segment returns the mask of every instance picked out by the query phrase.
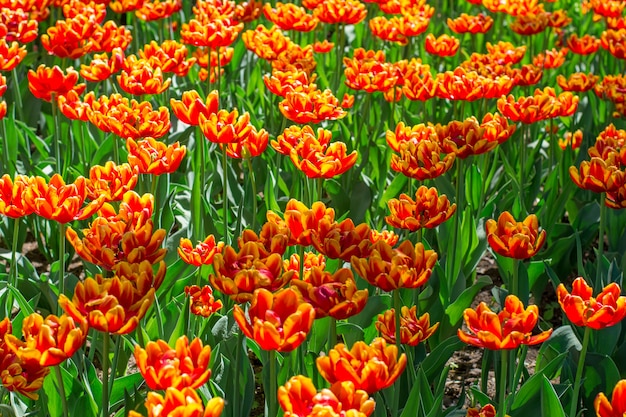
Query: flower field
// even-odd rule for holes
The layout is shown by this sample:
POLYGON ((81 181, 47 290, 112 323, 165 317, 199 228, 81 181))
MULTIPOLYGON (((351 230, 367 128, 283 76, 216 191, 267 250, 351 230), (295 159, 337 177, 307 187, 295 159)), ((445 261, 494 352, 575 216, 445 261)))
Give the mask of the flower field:
POLYGON ((343 417, 523 417, 617 417, 626 413, 626 299, 621 289, 626 259, 626 0, 298 0, 294 3, 227 0, 0 0, 0 416, 343 417), (465 384, 451 406, 446 400, 452 356, 470 346, 482 352, 480 381, 465 384), (497 278, 479 274, 479 262, 496 264, 497 278), (532 369, 526 360, 530 346, 537 357, 532 369))

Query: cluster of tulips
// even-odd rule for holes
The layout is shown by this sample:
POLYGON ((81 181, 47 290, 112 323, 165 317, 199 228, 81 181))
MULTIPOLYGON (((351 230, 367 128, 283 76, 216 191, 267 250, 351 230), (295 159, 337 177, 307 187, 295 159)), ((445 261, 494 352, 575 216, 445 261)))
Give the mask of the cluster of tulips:
POLYGON ((447 370, 437 376, 451 354, 465 344, 485 349, 482 388, 494 363, 496 393, 473 387, 469 407, 462 400, 452 409, 460 415, 512 417, 528 413, 539 396, 543 415, 576 416, 592 403, 598 417, 621 416, 626 408, 626 381, 612 359, 616 347, 601 350, 599 338, 622 342, 621 323, 626 315, 626 297, 621 295, 622 208, 626 208, 626 131, 620 118, 626 116, 626 19, 622 0, 475 0, 444 2, 421 0, 305 0, 295 3, 213 0, 185 4, 180 0, 0 0, 0 81, 0 175, 0 234, 9 254, 0 278, 3 319, 0 323, 0 415, 203 416, 250 415, 256 383, 247 354, 262 360, 264 413, 268 417, 441 415, 447 370), (567 321, 557 330, 548 327, 529 300, 538 265, 552 284, 567 321), (571 222, 579 270, 553 272, 549 254, 559 242, 552 223, 571 222), (476 277, 476 265, 490 247, 505 285, 493 289, 495 303, 471 306, 474 296, 488 283, 476 277), (28 231, 52 265, 39 278, 20 249, 28 231), (579 200, 591 200, 599 192, 598 241, 590 241, 579 200), (547 361, 530 377, 525 364, 528 346, 541 345, 538 361, 547 361), (594 387, 591 360, 610 375, 594 387), (595 275, 583 259, 583 246, 595 250, 595 275), (82 276, 68 272, 68 263, 81 262, 82 276), (585 125, 580 111, 601 111, 585 125), (580 24, 591 33, 575 33, 580 24), (27 298, 33 287, 42 294, 27 298))

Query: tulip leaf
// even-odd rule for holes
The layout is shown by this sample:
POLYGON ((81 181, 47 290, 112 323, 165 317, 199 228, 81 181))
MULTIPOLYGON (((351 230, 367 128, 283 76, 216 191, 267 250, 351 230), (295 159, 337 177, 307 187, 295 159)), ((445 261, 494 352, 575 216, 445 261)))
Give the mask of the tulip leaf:
POLYGON ((581 388, 581 393, 583 397, 583 403, 589 409, 593 409, 593 402, 598 393, 603 392, 609 392, 617 383, 620 379, 620 374, 618 369, 613 360, 608 356, 593 352, 588 354, 585 361, 584 378, 583 384, 581 388))
MULTIPOLYGON (((572 326, 566 325, 558 328, 553 332, 549 339, 542 344, 539 350, 536 362, 536 372, 543 372, 544 369, 548 368, 549 364, 563 353, 568 352, 573 348, 579 352, 582 346, 579 340, 573 331, 572 326)), ((558 376, 558 369, 553 373, 545 372, 548 378, 552 379, 558 376)))
POLYGON ((454 352, 463 348, 466 345, 457 338, 456 334, 444 340, 435 347, 423 361, 420 368, 424 373, 429 381, 440 374, 445 364, 452 356, 454 352))
POLYGON ((562 405, 560 400, 553 386, 546 376, 544 374, 542 377, 541 398, 541 408, 543 417, 565 417, 565 412, 562 405))
POLYGON ((448 324, 453 327, 456 327, 457 323, 462 319, 463 313, 466 308, 470 307, 475 297, 484 287, 493 283, 490 277, 486 276, 480 276, 471 286, 463 291, 455 301, 446 308, 445 313, 448 318, 448 324))
POLYGON ((541 371, 536 373, 523 383, 515 396, 511 409, 513 411, 532 404, 533 398, 540 393, 543 384, 544 376, 549 378, 553 375, 557 373, 562 366, 568 354, 567 352, 563 352, 547 364, 541 371))
POLYGON ((413 417, 418 415, 418 411, 420 407, 421 400, 420 389, 421 391, 420 382, 419 378, 413 386, 409 394, 408 399, 401 413, 400 417, 413 417))
POLYGON ((468 168, 465 173, 465 190, 467 202, 473 210, 477 210, 482 203, 481 199, 482 195, 483 178, 476 164, 471 164, 468 168))
POLYGON ((138 372, 132 374, 116 378, 113 384, 113 388, 110 394, 110 409, 114 409, 123 404, 124 400, 124 395, 126 391, 133 391, 144 382, 143 376, 138 372))
POLYGON ((383 209, 387 209, 387 202, 393 198, 397 198, 402 190, 406 190, 406 185, 408 181, 407 177, 403 175, 397 175, 385 190, 379 203, 379 207, 383 209))

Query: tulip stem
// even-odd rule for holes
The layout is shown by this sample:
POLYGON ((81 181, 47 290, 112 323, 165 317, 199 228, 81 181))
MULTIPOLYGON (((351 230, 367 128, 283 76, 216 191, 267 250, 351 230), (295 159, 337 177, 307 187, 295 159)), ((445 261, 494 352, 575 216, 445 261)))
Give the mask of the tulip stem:
POLYGON ((67 400, 66 397, 64 384, 60 367, 60 364, 53 367, 58 384, 58 388, 61 399, 63 414, 64 417, 68 417, 69 416, 67 400))
POLYGON ((600 217, 598 249, 597 262, 596 274, 596 278, 594 282, 594 289, 597 291, 603 287, 602 266, 604 247, 604 231, 606 227, 606 206, 605 201, 606 197, 606 193, 601 193, 600 198, 600 217))
POLYGON ((336 319, 332 317, 329 316, 330 321, 329 324, 329 332, 327 348, 327 352, 329 352, 337 343, 337 336, 336 319))
POLYGON ((120 352, 122 337, 118 335, 114 335, 116 336, 112 336, 115 340, 115 347, 112 365, 111 368, 111 377, 108 384, 108 392, 112 392, 115 376, 116 371, 118 364, 118 360, 120 352))
POLYGON ((255 230, 256 224, 256 218, 258 210, 257 205, 257 193, 256 182, 252 162, 250 157, 244 157, 249 171, 250 182, 252 190, 253 204, 252 220, 251 225, 252 230, 255 230))
MULTIPOLYGON (((11 261, 9 275, 9 282, 12 287, 17 290, 18 281, 17 266, 16 255, 18 243, 19 230, 19 226, 20 218, 15 218, 14 220, 11 261)), ((11 318, 12 314, 13 302, 13 293, 8 290, 7 307, 8 310, 6 316, 7 317, 11 318)))
MULTIPOLYGON (((513 263, 512 280, 510 288, 510 294, 512 294, 519 297, 519 259, 514 258, 513 263)), ((527 304, 527 300, 525 300, 523 304, 527 304)))
MULTIPOLYGON (((66 230, 66 223, 59 223, 59 269, 58 273, 59 281, 58 286, 60 295, 65 293, 65 284, 64 280, 65 270, 65 256, 66 248, 65 246, 66 242, 66 238, 65 234, 66 230)), ((62 308, 58 307, 59 314, 61 313, 61 309, 62 308)))
MULTIPOLYGON (((109 357, 110 335, 107 333, 103 333, 102 365, 102 370, 103 374, 102 381, 102 402, 101 407, 102 413, 102 417, 109 417, 109 392, 108 388, 109 374, 109 357)), ((138 331, 141 331, 138 326, 138 331)))
POLYGON ((195 165, 192 189, 192 201, 193 231, 194 241, 200 241, 204 240, 204 233, 202 209, 202 199, 204 195, 205 165, 205 139, 199 128, 196 130, 194 150, 194 161, 195 165))
POLYGON ((53 138, 55 151, 56 165, 56 170, 60 175, 64 176, 60 146, 61 139, 60 134, 60 127, 59 112, 57 100, 57 93, 52 93, 51 98, 51 103, 54 128, 53 138))
POLYGON ((500 387, 498 407, 497 417, 506 417, 506 400, 507 380, 508 362, 509 350, 503 349, 501 352, 501 362, 500 383, 500 387))
POLYGON ((224 227, 223 240, 226 245, 228 245, 230 241, 228 235, 229 226, 228 217, 228 213, 228 175, 227 168, 228 170, 227 148, 225 143, 222 149, 222 159, 223 181, 223 217, 224 227))
MULTIPOLYGON (((397 350, 397 355, 399 356, 401 352, 402 343, 401 334, 401 310, 402 302, 399 289, 394 289, 392 294, 395 313, 395 339, 397 350)), ((392 409, 392 416, 397 416, 399 408, 399 400, 400 402, 399 394, 401 390, 401 378, 398 378, 394 389, 392 409)))
POLYGON ((580 384, 582 376, 588 346, 590 337, 591 329, 590 327, 585 327, 585 333, 584 331, 583 341, 576 372, 573 389, 573 394, 572 401, 570 406, 570 410, 569 417, 576 417, 576 413, 578 405, 578 400, 580 384))
POLYGON ((277 380, 276 357, 276 350, 269 350, 268 353, 269 369, 269 373, 268 390, 265 394, 265 397, 268 410, 268 417, 276 417, 277 411, 277 380))

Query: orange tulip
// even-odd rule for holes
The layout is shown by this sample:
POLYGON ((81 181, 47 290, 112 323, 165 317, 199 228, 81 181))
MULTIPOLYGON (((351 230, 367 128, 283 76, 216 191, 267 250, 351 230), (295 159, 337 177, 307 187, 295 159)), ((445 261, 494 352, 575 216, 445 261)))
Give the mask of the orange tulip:
POLYGON ((54 26, 48 28, 47 33, 41 36, 41 43, 48 53, 63 58, 78 59, 90 52, 93 48, 93 43, 89 38, 95 30, 95 20, 82 14, 78 14, 76 17, 65 20, 57 20, 54 26))
POLYGON ((44 379, 50 371, 49 367, 40 365, 39 362, 33 363, 25 363, 14 353, 9 348, 5 342, 5 337, 11 335, 12 330, 12 326, 9 318, 5 318, 0 323, 0 379, 3 387, 10 391, 19 393, 33 400, 37 400, 40 396, 35 392, 42 388, 44 379))
POLYGON ((400 155, 392 154, 390 165, 393 170, 401 173, 411 178, 421 180, 435 178, 445 173, 451 168, 456 156, 454 153, 448 153, 441 157, 442 151, 438 141, 433 140, 424 140, 417 143, 412 141, 406 142, 400 144, 400 155))
POLYGON ((560 284, 557 288, 557 295, 559 303, 570 321, 576 326, 587 327, 597 330, 613 326, 623 320, 626 315, 626 297, 620 295, 620 287, 615 283, 608 284, 597 297, 593 297, 593 288, 588 285, 582 277, 580 277, 573 281, 571 295, 566 289, 564 285, 560 284))
POLYGON ((468 409, 466 417, 496 417, 497 412, 495 407, 491 404, 486 404, 485 406, 477 408, 473 408, 473 407, 468 409))
POLYGON ((160 68, 163 73, 173 73, 182 77, 186 76, 193 65, 196 61, 196 58, 187 59, 188 51, 186 46, 173 40, 165 40, 162 44, 158 44, 156 41, 152 41, 141 50, 139 52, 139 56, 143 59, 148 60, 153 67, 160 68))
POLYGON ((357 0, 332 0, 322 2, 314 9, 314 16, 324 23, 331 24, 355 25, 364 20, 367 14, 367 11, 364 4, 357 0))
POLYGON ((21 361, 27 364, 45 366, 56 366, 72 356, 82 345, 86 338, 88 329, 86 321, 79 321, 65 315, 60 316, 50 315, 45 318, 35 312, 24 318, 22 326, 24 342, 11 334, 6 334, 4 338, 7 347, 18 356, 21 361))
MULTIPOLYGON (((391 18, 389 19, 385 16, 376 16, 369 20, 369 25, 372 35, 385 41, 394 42, 398 43, 400 45, 405 45, 409 42, 407 38, 400 30, 400 20, 403 18, 391 18)), ((426 30, 429 21, 425 19, 425 24, 422 30, 426 30)))
POLYGON ((139 167, 139 172, 156 175, 160 175, 174 172, 178 169, 186 153, 186 146, 180 146, 179 141, 168 146, 164 143, 149 137, 136 142, 130 138, 126 141, 128 152, 128 161, 130 165, 139 167))
POLYGON ((322 416, 333 417, 337 416, 366 417, 370 416, 374 411, 375 403, 365 391, 356 389, 354 383, 347 381, 334 383, 330 389, 322 389, 319 393, 310 378, 300 375, 293 377, 278 389, 278 401, 285 412, 283 417, 293 417, 322 416))
POLYGON ((287 92, 283 101, 279 103, 279 109, 283 115, 288 119, 299 124, 315 123, 319 123, 325 120, 335 120, 343 118, 347 113, 341 108, 338 100, 329 89, 321 91, 313 84, 306 87, 287 92))
POLYGON ((368 290, 358 290, 351 270, 346 268, 340 268, 333 274, 318 267, 311 266, 302 280, 295 278, 291 280, 291 288, 297 291, 305 302, 311 304, 315 309, 315 314, 316 318, 321 318, 330 316, 338 320, 345 319, 359 313, 365 306, 368 296, 368 290))
POLYGON ((447 23, 449 27, 453 32, 461 34, 466 33, 476 34, 477 33, 485 33, 493 26, 493 20, 491 17, 481 13, 480 15, 472 16, 463 13, 458 18, 454 19, 448 18, 447 23))
POLYGON ((599 393, 594 402, 594 408, 598 417, 620 417, 626 414, 626 380, 623 379, 618 382, 613 389, 612 397, 610 403, 604 393, 599 393))
POLYGON ((97 25, 91 37, 94 44, 92 52, 103 52, 112 53, 117 47, 124 51, 132 41, 132 35, 129 29, 123 26, 119 26, 112 20, 107 20, 103 26, 97 25))
POLYGON ((626 29, 614 30, 609 29, 603 32, 600 41, 603 48, 607 50, 615 57, 619 59, 626 59, 626 29))
POLYGON ((82 0, 66 0, 62 6, 63 16, 67 19, 73 19, 79 16, 84 16, 100 24, 105 19, 107 11, 106 8, 106 4, 91 1, 87 2, 82 0))
POLYGON ((211 265, 215 254, 223 252, 224 242, 220 242, 216 244, 214 235, 210 235, 202 242, 200 242, 193 248, 191 240, 181 237, 178 249, 178 253, 182 260, 186 263, 199 267, 203 265, 211 265))
POLYGON ((31 179, 24 175, 16 175, 14 181, 8 174, 4 174, 0 179, 0 214, 12 218, 18 218, 26 216, 33 212, 33 208, 28 204, 24 198, 27 189, 30 187, 31 179))
POLYGON ((87 321, 89 326, 99 331, 117 334, 127 334, 133 331, 146 313, 154 298, 155 288, 151 287, 147 292, 140 292, 132 281, 116 275, 106 280, 100 274, 94 278, 88 278, 83 282, 79 282, 75 288, 74 294, 71 300, 63 294, 59 296, 59 304, 69 316, 80 322, 87 321))
POLYGON ((384 231, 379 231, 372 229, 370 232, 370 242, 373 244, 379 241, 383 241, 391 246, 395 246, 399 240, 399 236, 394 231, 382 230, 384 231))
POLYGON ((283 266, 285 271, 294 271, 294 274, 292 278, 292 283, 299 280, 308 281, 310 273, 313 268, 324 270, 326 266, 326 257, 322 254, 314 252, 305 252, 304 254, 303 277, 300 277, 300 256, 296 253, 292 254, 289 260, 283 260, 283 266))
POLYGON ((534 13, 523 15, 517 15, 513 23, 509 26, 512 31, 518 34, 528 36, 534 35, 543 32, 548 27, 550 22, 548 12, 540 12, 538 13, 534 13))
POLYGON ((196 46, 215 48, 230 46, 234 42, 244 26, 244 23, 239 23, 230 18, 224 17, 220 17, 204 22, 195 19, 191 19, 188 23, 183 23, 181 31, 181 42, 196 46))
POLYGON ((151 61, 143 59, 131 60, 127 56, 125 66, 126 66, 117 77, 118 85, 126 92, 133 95, 150 95, 159 94, 165 91, 170 85, 171 79, 164 80, 163 75, 163 71, 158 67, 154 68, 151 61))
POLYGON ((235 7, 235 19, 240 22, 246 23, 251 22, 259 18, 261 11, 263 7, 263 1, 251 0, 247 1, 239 2, 235 7))
POLYGON ((108 4, 110 9, 115 13, 120 14, 131 12, 135 11, 142 7, 145 0, 113 0, 108 4))
POLYGON ((62 223, 66 223, 71 221, 87 219, 97 212, 104 202, 104 197, 102 196, 83 206, 88 193, 87 186, 87 180, 83 177, 78 177, 74 183, 66 184, 63 179, 59 174, 54 174, 48 183, 41 177, 34 177, 30 178, 30 185, 25 190, 24 200, 33 212, 44 218, 62 223))
POLYGON ((317 251, 332 259, 341 259, 348 263, 353 256, 362 257, 368 256, 372 246, 369 240, 370 230, 369 226, 364 223, 355 226, 352 220, 348 218, 340 222, 331 221, 327 218, 323 218, 318 224, 311 236, 312 244, 317 251))
POLYGON ((121 70, 125 56, 123 50, 116 48, 112 54, 111 58, 109 60, 107 53, 99 54, 95 54, 89 65, 81 65, 80 75, 88 81, 95 82, 104 81, 121 70))
POLYGON ((592 157, 590 161, 582 161, 578 170, 574 165, 569 168, 570 176, 572 180, 578 187, 598 193, 609 192, 613 192, 620 188, 626 181, 625 173, 619 170, 618 165, 617 157, 616 153, 612 153, 610 157, 606 160, 598 157, 592 157))
POLYGON ((222 144, 232 143, 246 140, 248 136, 259 134, 254 126, 250 124, 250 116, 247 112, 239 116, 239 110, 235 109, 230 112, 226 110, 220 110, 216 113, 212 113, 206 116, 201 112, 198 117, 199 125, 204 135, 210 142, 222 144))
POLYGON ((557 75, 557 83, 564 91, 583 92, 590 90, 593 88, 599 79, 599 77, 590 73, 591 74, 587 74, 579 72, 570 75, 570 77, 566 78, 562 75, 557 75))
POLYGON ((271 75, 264 75, 263 80, 265 85, 272 93, 284 98, 287 92, 290 91, 308 86, 315 80, 315 75, 309 78, 308 73, 302 70, 296 70, 292 71, 285 71, 273 70, 271 75))
POLYGON ((384 54, 382 54, 382 61, 374 60, 366 58, 374 51, 369 51, 365 52, 362 48, 357 48, 354 59, 344 58, 343 62, 346 67, 344 74, 346 78, 345 82, 347 86, 355 90, 362 90, 368 93, 372 93, 378 91, 387 91, 395 85, 398 79, 393 64, 384 62, 384 54))
POLYGON ((401 194, 399 199, 390 199, 387 204, 391 214, 385 218, 386 222, 393 227, 415 231, 421 228, 434 228, 449 219, 456 210, 456 204, 451 205, 446 195, 439 196, 436 187, 429 188, 425 186, 420 186, 417 191, 415 201, 405 194, 401 194))
POLYGON ((410 241, 405 241, 397 248, 393 248, 385 242, 379 241, 373 245, 370 255, 362 258, 352 257, 351 263, 356 273, 371 284, 389 292, 401 288, 417 288, 425 284, 430 277, 438 256, 434 250, 425 250, 423 244, 418 243, 414 246, 410 241))
POLYGON ((225 246, 223 252, 215 254, 213 261, 213 265, 215 273, 210 275, 209 279, 213 287, 239 303, 251 300, 256 289, 261 288, 276 291, 288 284, 294 272, 282 272, 282 254, 272 253, 262 258, 263 247, 261 243, 251 241, 243 244, 238 252, 230 246, 225 246))
POLYGON ((338 344, 328 352, 328 356, 322 356, 316 359, 317 367, 321 375, 331 384, 338 382, 349 381, 354 383, 356 389, 365 391, 370 394, 391 386, 405 369, 407 362, 406 354, 398 355, 398 348, 394 345, 389 345, 381 338, 375 338, 370 345, 360 341, 356 342, 349 351, 344 344, 338 344))
POLYGON ((211 351, 210 345, 203 346, 202 341, 196 337, 190 344, 187 336, 183 335, 177 339, 175 349, 170 348, 166 341, 160 340, 148 342, 145 349, 135 344, 134 355, 138 368, 149 388, 153 390, 165 390, 169 388, 174 388, 180 390, 187 388, 197 389, 206 383, 210 379, 211 371, 209 366, 211 351))
POLYGON ((247 317, 239 306, 235 305, 233 313, 235 320, 245 335, 257 342, 263 350, 276 350, 280 352, 289 352, 298 347, 306 338, 312 326, 315 316, 314 308, 309 303, 299 303, 298 295, 293 289, 285 289, 274 294, 262 288, 254 292, 248 312, 247 317))
POLYGON ((274 8, 267 2, 262 10, 266 18, 279 27, 284 30, 294 30, 302 32, 309 32, 315 29, 318 23, 318 19, 311 15, 307 14, 305 9, 294 4, 277 2, 274 8))
POLYGON ((486 48, 490 55, 496 57, 496 59, 500 60, 501 64, 516 64, 520 62, 523 58, 525 54, 527 48, 525 45, 516 47, 509 42, 498 41, 500 42, 493 44, 489 42, 486 43, 486 48))
POLYGON ((211 91, 205 101, 202 99, 196 90, 183 92, 181 101, 173 99, 170 100, 170 104, 173 112, 179 120, 186 124, 198 126, 200 122, 199 118, 200 114, 204 115, 208 120, 209 115, 217 113, 219 109, 219 98, 217 90, 211 91))
POLYGON ((331 178, 344 173, 351 168, 356 162, 358 155, 356 150, 347 155, 347 146, 342 142, 335 142, 327 146, 320 144, 315 137, 308 137, 295 148, 290 151, 290 158, 293 164, 309 178, 331 178))
POLYGON ((567 149, 567 147, 571 147, 571 149, 575 150, 579 148, 582 142, 583 136, 583 131, 579 129, 572 133, 569 131, 564 133, 564 137, 558 141, 559 147, 563 150, 567 149))
POLYGON ((426 37, 425 42, 425 49, 429 54, 443 57, 447 57, 454 56, 458 52, 460 45, 460 40, 452 36, 444 34, 437 38, 431 33, 426 37))
POLYGON ((238 240, 239 247, 244 246, 247 242, 252 242, 256 243, 261 257, 265 258, 274 253, 278 254, 282 256, 285 252, 287 248, 289 240, 289 232, 284 224, 279 224, 272 222, 267 222, 263 224, 261 231, 258 236, 253 230, 245 229, 241 234, 238 240))
MULTIPOLYGON (((169 387, 165 391, 165 396, 155 392, 148 392, 145 404, 148 413, 147 417, 158 417, 179 415, 185 417, 219 417, 223 411, 224 405, 224 400, 219 397, 214 397, 204 406, 202 400, 196 391, 190 388, 185 388, 181 390, 169 387)), ((128 417, 145 417, 141 414, 131 410, 128 417)))
POLYGON ((588 34, 586 34, 580 38, 576 34, 572 34, 567 41, 567 46, 573 53, 581 55, 587 55, 595 53, 599 49, 600 45, 600 40, 593 36, 588 34))
POLYGON ((285 51, 290 46, 290 42, 289 38, 285 37, 278 26, 274 26, 270 29, 265 28, 263 25, 259 25, 255 30, 249 30, 242 34, 242 39, 247 49, 251 51, 261 58, 270 61, 275 60, 280 53, 285 51))
POLYGON ((206 285, 201 288, 195 285, 190 286, 186 286, 184 291, 186 295, 190 297, 190 310, 193 314, 204 317, 208 317, 220 309, 223 305, 220 300, 215 300, 213 294, 213 290, 210 286, 206 285))
MULTIPOLYGON (((438 329, 439 322, 430 327, 430 317, 427 312, 417 319, 416 306, 411 307, 410 309, 406 306, 402 306, 401 311, 401 343, 410 346, 415 346, 429 338, 438 329)), ((384 314, 379 314, 375 326, 381 335, 388 343, 396 344, 396 334, 395 311, 393 308, 384 312, 384 314)))
POLYGON ((540 53, 533 57, 533 64, 538 67, 546 69, 552 69, 560 67, 564 62, 569 50, 568 48, 562 48, 558 50, 554 48, 551 50, 546 50, 545 53, 540 53))
POLYGON ((310 44, 303 47, 293 42, 289 41, 287 49, 278 54, 276 58, 271 63, 272 71, 288 71, 301 70, 306 72, 310 77, 318 64, 315 61, 313 48, 310 44))
POLYGON ((334 47, 336 45, 332 42, 327 41, 329 40, 324 39, 322 42, 318 41, 314 42, 313 46, 314 52, 319 53, 327 53, 331 51, 334 47))
POLYGON ((461 341, 468 344, 493 350, 514 349, 522 345, 534 345, 544 342, 552 333, 552 328, 537 335, 532 335, 532 331, 536 325, 539 317, 537 305, 531 305, 526 310, 520 300, 514 295, 507 295, 503 310, 497 314, 491 311, 485 303, 481 302, 476 310, 469 308, 464 310, 464 318, 467 326, 471 333, 466 333, 459 329, 458 336, 461 341))
POLYGON ((545 230, 539 232, 538 227, 538 221, 536 215, 532 214, 527 217, 523 222, 517 222, 507 210, 499 216, 497 223, 494 219, 489 219, 485 224, 488 242, 494 251, 503 256, 518 259, 525 259, 534 256, 545 242, 546 234, 545 230))
POLYGON ((181 10, 182 6, 182 0, 145 0, 141 8, 135 11, 136 18, 146 21, 151 21, 163 19, 170 17, 175 13, 181 10))
POLYGON ((126 163, 117 166, 113 161, 108 161, 104 166, 96 165, 91 167, 88 181, 87 182, 87 192, 90 199, 95 200, 102 196, 108 201, 116 201, 121 200, 126 192, 131 190, 137 185, 139 171, 137 166, 133 167, 126 163))
POLYGON ((20 46, 19 42, 13 42, 9 43, 6 39, 0 39, 0 71, 10 71, 17 67, 18 64, 24 59, 27 54, 26 46, 20 46))
POLYGON ((267 215, 268 221, 273 222, 277 224, 284 223, 290 232, 290 236, 289 245, 295 245, 308 246, 312 244, 312 234, 318 230, 319 224, 323 221, 329 223, 334 223, 335 215, 334 209, 328 208, 321 202, 314 202, 310 208, 299 201, 294 199, 290 199, 287 204, 284 213, 284 221, 277 215, 270 211, 267 215))
POLYGON ((4 6, 0 11, 0 31, 7 33, 4 37, 8 43, 16 41, 23 44, 32 42, 38 38, 38 21, 30 18, 30 14, 21 8, 13 10, 4 6))
POLYGON ((67 76, 57 65, 50 69, 43 64, 38 67, 36 71, 30 70, 28 71, 29 88, 35 97, 47 101, 51 101, 54 96, 63 95, 74 89, 79 95, 86 88, 86 84, 76 84, 78 80, 78 72, 71 67, 66 68, 67 76))

